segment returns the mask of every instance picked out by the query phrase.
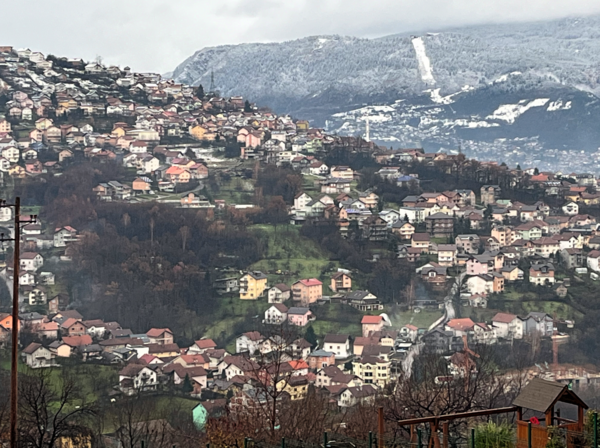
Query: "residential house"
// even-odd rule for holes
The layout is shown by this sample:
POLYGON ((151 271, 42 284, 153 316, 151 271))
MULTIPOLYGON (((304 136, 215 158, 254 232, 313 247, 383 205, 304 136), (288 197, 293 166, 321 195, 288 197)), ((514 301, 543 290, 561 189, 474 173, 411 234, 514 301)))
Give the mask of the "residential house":
POLYGON ((316 350, 308 356, 308 363, 310 368, 315 370, 326 368, 324 367, 335 365, 335 353, 329 351, 321 350, 316 350))
POLYGON ((334 292, 347 292, 351 290, 352 286, 352 281, 351 277, 347 274, 343 272, 338 272, 333 274, 331 278, 330 289, 334 292))
POLYGON ((578 268, 583 266, 584 262, 584 257, 582 249, 574 248, 570 248, 568 249, 562 249, 560 252, 560 257, 562 262, 567 269, 573 269, 578 268))
POLYGON ((284 304, 280 303, 275 303, 269 308, 265 311, 264 323, 269 324, 275 324, 279 325, 287 321, 288 309, 284 304))
POLYGON ((411 247, 413 248, 420 249, 421 253, 429 253, 430 246, 430 242, 431 238, 429 234, 423 233, 413 233, 411 237, 411 247))
POLYGON ((119 389, 126 395, 132 395, 140 392, 156 390, 158 385, 158 379, 157 372, 147 366, 139 364, 129 364, 122 369, 119 373, 119 389))
POLYGON ((589 269, 595 272, 600 272, 600 250, 593 250, 588 253, 586 261, 586 264, 589 269))
POLYGON ((351 407, 361 404, 370 403, 374 401, 378 390, 372 384, 366 384, 364 385, 345 388, 339 395, 337 403, 340 408, 351 407))
POLYGON ((549 315, 545 313, 541 312, 531 312, 524 318, 525 330, 526 334, 531 335, 536 333, 543 337, 551 337, 554 333, 554 322, 553 318, 549 315))
POLYGON ((415 232, 415 227, 410 223, 403 220, 398 220, 392 224, 391 229, 392 233, 399 236, 403 240, 410 240, 412 236, 415 232))
POLYGON ((314 317, 310 309, 302 307, 290 307, 287 312, 287 319, 289 324, 297 326, 303 327, 307 325, 309 321, 314 320, 314 317))
POLYGON ((361 321, 362 329, 362 333, 363 337, 367 337, 376 332, 382 331, 386 323, 385 318, 381 315, 364 315, 361 321))
POLYGON ((72 318, 68 318, 60 324, 60 328, 63 335, 70 336, 78 336, 87 335, 87 329, 83 322, 79 320, 72 318))
POLYGON ((253 271, 247 273, 240 278, 240 300, 255 300, 262 296, 267 286, 267 276, 259 271, 253 271))
POLYGON ((425 218, 427 233, 435 237, 449 237, 453 235, 454 229, 454 221, 453 217, 443 213, 434 213, 436 214, 430 215, 425 218))
POLYGON ((391 371, 390 367, 392 363, 390 361, 380 357, 370 356, 362 356, 359 360, 353 361, 352 366, 353 374, 360 378, 365 385, 373 384, 381 388, 385 387, 390 380, 391 371))
POLYGON ((213 350, 217 348, 217 345, 212 339, 204 338, 199 340, 196 340, 192 346, 190 346, 187 352, 189 354, 201 354, 205 353, 210 350, 213 350))
POLYGON ((494 204, 500 196, 501 192, 501 188, 497 185, 485 185, 481 187, 480 192, 481 203, 485 206, 489 204, 494 204))
POLYGON ((350 167, 346 166, 332 166, 330 172, 330 177, 352 181, 354 178, 354 172, 350 167))
POLYGON ((34 369, 37 368, 50 367, 54 365, 54 356, 49 349, 43 346, 40 343, 32 342, 21 353, 23 360, 27 366, 34 369))
POLYGON ((151 328, 146 334, 152 344, 157 344, 161 345, 174 344, 174 337, 173 333, 170 329, 166 328, 151 328))
POLYGON ((291 295, 291 288, 284 284, 280 283, 275 285, 268 290, 268 303, 281 303, 289 299, 291 295))
POLYGON ((224 294, 233 292, 237 292, 239 289, 239 281, 237 277, 228 277, 224 278, 218 279, 213 282, 213 287, 218 294, 224 294))
POLYGON ((25 252, 20 254, 20 268, 25 271, 36 271, 43 266, 44 261, 43 257, 39 254, 34 252, 25 252))
POLYGON ((550 263, 545 263, 541 264, 535 264, 530 267, 529 275, 529 279, 530 283, 537 285, 543 285, 554 284, 555 280, 554 276, 555 272, 554 266, 550 263))
POLYGON ((437 244, 438 261, 438 265, 450 267, 453 266, 457 263, 457 246, 450 244, 437 244))
POLYGON ((243 334, 236 339, 236 353, 246 353, 253 354, 258 351, 262 343, 266 339, 257 331, 252 331, 243 334))
POLYGON ((350 347, 350 335, 329 334, 325 336, 323 343, 323 350, 334 353, 336 359, 344 359, 348 358, 351 354, 350 347))
POLYGON ((522 319, 516 315, 507 313, 497 313, 492 319, 492 325, 495 329, 497 337, 508 339, 522 339, 525 333, 525 325, 523 319, 522 319))
POLYGON ((297 281, 292 286, 292 296, 294 301, 299 301, 303 304, 306 305, 314 303, 322 297, 322 282, 315 278, 310 278, 297 281))
POLYGON ((479 253, 479 249, 481 244, 480 237, 476 234, 460 234, 455 239, 455 243, 458 253, 470 254, 475 255, 479 253))

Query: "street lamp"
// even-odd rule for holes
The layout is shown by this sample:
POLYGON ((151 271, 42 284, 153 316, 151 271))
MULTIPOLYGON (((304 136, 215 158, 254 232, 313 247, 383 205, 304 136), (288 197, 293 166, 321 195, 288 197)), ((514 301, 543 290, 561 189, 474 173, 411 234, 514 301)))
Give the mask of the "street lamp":
POLYGON ((37 215, 32 215, 27 219, 21 220, 20 213, 20 197, 16 197, 14 204, 8 204, 6 200, 0 199, 0 208, 5 208, 9 207, 14 208, 14 238, 6 237, 0 233, 0 242, 14 241, 13 264, 13 283, 12 318, 12 336, 11 359, 11 392, 10 425, 10 448, 17 448, 17 413, 18 391, 18 356, 19 304, 18 300, 19 282, 20 244, 20 224, 35 223, 37 220, 37 215))

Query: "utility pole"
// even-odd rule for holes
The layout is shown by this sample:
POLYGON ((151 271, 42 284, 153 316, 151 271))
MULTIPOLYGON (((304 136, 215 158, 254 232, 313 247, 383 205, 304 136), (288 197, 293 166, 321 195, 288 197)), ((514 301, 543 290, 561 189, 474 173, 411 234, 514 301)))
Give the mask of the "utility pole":
POLYGON ((17 448, 18 430, 18 346, 19 320, 19 275, 20 253, 20 225, 24 223, 34 223, 38 220, 36 215, 30 215, 30 218, 26 220, 21 220, 20 213, 20 197, 16 197, 14 204, 7 204, 5 200, 0 200, 0 208, 10 207, 14 208, 14 238, 6 238, 4 234, 0 234, 0 242, 10 241, 14 241, 13 262, 13 283, 12 318, 12 336, 11 359, 11 380, 10 425, 10 448, 17 448))

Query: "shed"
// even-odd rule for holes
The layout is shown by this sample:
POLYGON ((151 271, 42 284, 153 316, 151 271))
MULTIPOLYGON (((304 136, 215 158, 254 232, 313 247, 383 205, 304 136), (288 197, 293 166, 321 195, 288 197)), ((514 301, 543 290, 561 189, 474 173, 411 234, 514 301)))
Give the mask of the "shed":
MULTIPOLYGON (((532 427, 532 448, 545 447, 548 439, 547 429, 551 426, 562 428, 568 431, 579 432, 583 431, 584 423, 584 411, 589 408, 567 385, 538 378, 535 378, 523 388, 521 392, 512 403, 517 409, 517 437, 519 441, 526 441, 528 437, 528 421, 523 420, 523 410, 530 410, 545 414, 545 420, 532 427), (555 414, 555 405, 560 402, 578 406, 577 421, 562 418, 555 414)), ((568 443, 569 447, 574 445, 568 443)))

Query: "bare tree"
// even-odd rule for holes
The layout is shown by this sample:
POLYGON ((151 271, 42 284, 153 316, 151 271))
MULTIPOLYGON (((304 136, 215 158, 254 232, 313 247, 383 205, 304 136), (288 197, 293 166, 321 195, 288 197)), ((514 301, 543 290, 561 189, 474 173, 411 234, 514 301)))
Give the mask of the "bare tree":
POLYGON ((165 448, 171 445, 173 434, 173 429, 166 418, 166 414, 156 406, 155 401, 147 400, 140 396, 136 395, 137 396, 127 397, 115 404, 114 410, 112 414, 113 426, 117 428, 115 433, 123 448, 135 448, 139 447, 142 441, 153 447, 160 448, 165 448))
POLYGON ((180 228, 180 232, 182 240, 182 249, 185 253, 188 237, 189 239, 190 231, 190 230, 188 226, 184 226, 180 228))
POLYGON ((40 369, 29 375, 23 375, 19 383, 19 441, 24 446, 39 448, 54 448, 58 440, 62 437, 69 437, 76 447, 78 440, 81 444, 89 437, 90 432, 87 428, 90 421, 96 414, 92 407, 86 403, 74 380, 64 373, 58 380, 52 376, 51 369, 40 369))

